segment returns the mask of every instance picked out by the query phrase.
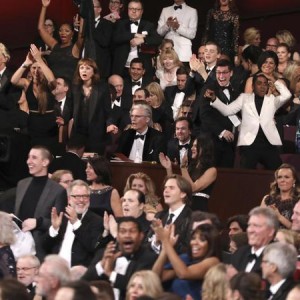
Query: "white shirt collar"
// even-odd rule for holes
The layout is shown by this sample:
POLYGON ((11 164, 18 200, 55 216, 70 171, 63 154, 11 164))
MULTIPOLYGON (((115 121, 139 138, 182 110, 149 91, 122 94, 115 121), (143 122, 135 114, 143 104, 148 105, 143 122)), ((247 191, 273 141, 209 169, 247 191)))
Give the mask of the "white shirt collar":
POLYGON ((270 290, 273 295, 276 294, 276 293, 282 285, 286 280, 287 279, 282 279, 282 280, 275 284, 276 285, 271 285, 270 288, 270 290))

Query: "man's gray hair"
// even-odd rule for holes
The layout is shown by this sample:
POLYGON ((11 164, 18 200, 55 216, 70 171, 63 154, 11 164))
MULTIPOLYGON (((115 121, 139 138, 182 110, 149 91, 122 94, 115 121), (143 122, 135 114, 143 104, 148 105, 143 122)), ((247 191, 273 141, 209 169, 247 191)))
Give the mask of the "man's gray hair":
POLYGON ((90 194, 90 189, 88 185, 85 181, 78 179, 76 180, 75 180, 71 183, 67 189, 67 194, 69 197, 72 193, 72 191, 75 186, 83 186, 87 189, 87 193, 90 194))
POLYGON ((267 219, 267 226, 268 226, 276 231, 279 229, 279 223, 278 218, 276 214, 271 208, 267 207, 254 207, 249 213, 249 217, 253 216, 262 215, 267 219))
POLYGON ((134 103, 131 108, 130 111, 130 115, 134 109, 143 109, 144 111, 145 116, 149 118, 150 120, 148 124, 151 128, 153 126, 152 113, 152 109, 150 105, 145 102, 146 103, 134 103))
POLYGON ((269 245, 264 249, 263 256, 263 260, 267 260, 267 263, 271 263, 277 266, 277 271, 281 276, 283 278, 288 278, 288 277, 293 275, 294 271, 296 270, 297 256, 297 252, 294 246, 290 244, 285 244, 280 242, 276 242, 269 245))
POLYGON ((60 284, 63 284, 69 281, 70 281, 71 276, 70 275, 70 269, 67 261, 63 258, 58 255, 53 254, 45 257, 44 264, 47 264, 49 267, 49 275, 51 275, 57 279, 59 280, 60 284))

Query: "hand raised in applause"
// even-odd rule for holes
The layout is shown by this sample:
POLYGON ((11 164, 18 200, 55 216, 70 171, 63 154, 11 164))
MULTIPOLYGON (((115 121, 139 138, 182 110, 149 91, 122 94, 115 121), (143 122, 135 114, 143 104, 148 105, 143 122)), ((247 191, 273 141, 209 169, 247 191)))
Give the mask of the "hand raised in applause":
POLYGON ((47 7, 50 5, 51 1, 52 0, 42 0, 42 6, 47 7))
POLYGON ((57 209, 54 207, 52 207, 51 214, 51 224, 55 230, 59 230, 60 227, 62 223, 63 213, 64 212, 60 212, 58 215, 57 209))

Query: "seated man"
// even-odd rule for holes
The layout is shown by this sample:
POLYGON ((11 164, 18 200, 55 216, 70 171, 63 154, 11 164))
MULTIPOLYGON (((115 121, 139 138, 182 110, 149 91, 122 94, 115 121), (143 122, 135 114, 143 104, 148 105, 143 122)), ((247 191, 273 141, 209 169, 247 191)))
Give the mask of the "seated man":
POLYGON ((120 138, 119 145, 117 152, 121 153, 128 157, 131 160, 135 162, 150 161, 159 161, 158 156, 160 152, 166 153, 166 145, 163 134, 156 130, 151 127, 152 123, 152 111, 150 106, 144 102, 134 103, 130 111, 131 123, 131 128, 123 132, 120 138))

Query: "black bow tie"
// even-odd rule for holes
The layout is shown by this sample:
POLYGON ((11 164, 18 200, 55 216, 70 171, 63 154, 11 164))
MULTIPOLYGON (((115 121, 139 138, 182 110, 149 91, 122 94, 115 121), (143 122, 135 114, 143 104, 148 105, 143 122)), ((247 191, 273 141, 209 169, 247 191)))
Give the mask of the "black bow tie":
POLYGON ((189 148, 189 144, 185 144, 183 145, 179 145, 179 150, 184 149, 188 149, 189 148))
POLYGON ((220 87, 223 91, 227 89, 228 90, 230 91, 231 90, 231 86, 230 85, 228 86, 220 86, 220 87))
POLYGON ((134 25, 138 26, 138 21, 130 21, 130 24, 136 24, 134 25))
POLYGON ((141 86, 141 82, 139 81, 132 81, 132 86, 138 85, 136 86, 141 86))
POLYGON ((121 96, 118 97, 117 98, 116 96, 115 101, 120 102, 121 100, 121 96))
POLYGON ((253 262, 252 261, 257 259, 258 258, 256 254, 252 253, 250 255, 249 253, 248 259, 249 257, 249 262, 253 262))
POLYGON ((139 137, 142 141, 143 140, 145 139, 145 135, 137 134, 136 134, 134 138, 135 139, 139 139, 139 137))
POLYGON ((182 9, 182 5, 177 5, 179 6, 174 6, 174 10, 181 9, 182 9))

